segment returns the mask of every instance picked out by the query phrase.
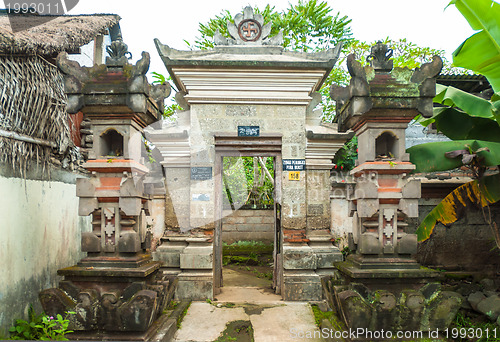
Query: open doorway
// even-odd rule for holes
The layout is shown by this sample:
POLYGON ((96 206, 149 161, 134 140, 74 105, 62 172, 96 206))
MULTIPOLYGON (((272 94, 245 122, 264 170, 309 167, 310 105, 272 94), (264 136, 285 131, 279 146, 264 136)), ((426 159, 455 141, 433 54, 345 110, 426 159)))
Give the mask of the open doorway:
MULTIPOLYGON (((228 290, 228 277, 223 276, 224 265, 223 258, 224 251, 223 234, 223 227, 225 223, 227 232, 228 219, 224 222, 224 218, 242 214, 245 209, 255 210, 260 198, 262 203, 267 205, 265 214, 272 214, 273 226, 271 234, 253 233, 263 237, 272 244, 262 244, 249 242, 241 244, 246 248, 235 248, 246 257, 245 261, 252 258, 258 265, 260 257, 253 254, 265 254, 259 263, 268 270, 256 268, 254 273, 252 265, 241 265, 245 271, 253 273, 254 277, 266 280, 266 286, 272 283, 270 292, 281 294, 281 288, 283 272, 282 259, 281 206, 281 190, 282 161, 281 157, 282 137, 278 135, 268 135, 260 137, 238 137, 220 134, 215 136, 215 194, 214 205, 216 220, 213 244, 214 276, 214 296, 220 294, 223 286, 228 290), (258 171, 260 183, 267 190, 258 194, 250 193, 254 183, 247 180, 255 176, 246 177, 245 170, 251 172, 258 171), (272 257, 266 265, 265 252, 269 250, 272 245, 272 257), (223 172, 225 163, 227 169, 239 170, 239 177, 229 172, 223 172), (227 176, 236 177, 236 190, 231 188, 231 180, 227 176), (266 178, 274 181, 274 185, 266 185, 266 178), (272 261, 272 280, 268 268, 272 261), (267 165, 268 175, 262 165, 267 165), (228 157, 237 157, 234 159, 225 159, 228 157), (226 186, 229 188, 229 198, 226 186), (253 168, 254 163, 259 166, 253 168), (249 266, 250 272, 245 268, 249 266)), ((226 256, 230 256, 231 247, 226 247, 226 256)), ((270 219, 254 219, 254 222, 259 221, 265 222, 270 219)), ((247 217, 254 217, 248 210, 247 217)), ((226 239, 226 245, 230 245, 231 241, 226 239)), ((251 228, 252 223, 248 223, 247 228, 251 228)), ((225 263, 229 265, 227 257, 225 263)), ((236 241, 245 239, 241 237, 236 241)), ((234 221, 239 221, 235 219, 229 219, 234 221)))
POLYGON ((222 286, 229 287, 235 287, 258 288, 267 291, 273 291, 275 231, 275 157, 249 156, 223 156, 222 161, 222 219, 221 223, 222 243, 222 286))

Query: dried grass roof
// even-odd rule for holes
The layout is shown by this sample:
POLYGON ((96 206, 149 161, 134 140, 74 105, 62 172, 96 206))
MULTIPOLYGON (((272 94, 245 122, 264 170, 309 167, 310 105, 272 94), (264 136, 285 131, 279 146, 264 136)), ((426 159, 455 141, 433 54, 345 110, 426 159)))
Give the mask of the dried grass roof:
POLYGON ((24 27, 29 26, 30 28, 13 33, 10 21, 8 15, 0 15, 0 53, 18 54, 29 54, 50 55, 63 51, 70 51, 75 50, 93 40, 98 34, 102 34, 108 28, 118 23, 121 18, 117 15, 111 14, 96 14, 92 15, 54 16, 16 15, 16 25, 21 25, 25 23, 24 27))

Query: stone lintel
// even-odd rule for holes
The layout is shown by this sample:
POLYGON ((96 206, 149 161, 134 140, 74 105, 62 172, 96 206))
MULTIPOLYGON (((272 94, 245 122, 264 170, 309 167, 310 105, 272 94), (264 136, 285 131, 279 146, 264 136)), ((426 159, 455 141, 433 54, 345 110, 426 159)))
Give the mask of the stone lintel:
POLYGON ((88 160, 83 166, 86 169, 92 172, 93 171, 100 173, 116 173, 127 172, 142 175, 148 173, 150 169, 134 160, 132 160, 115 158, 105 159, 88 160))

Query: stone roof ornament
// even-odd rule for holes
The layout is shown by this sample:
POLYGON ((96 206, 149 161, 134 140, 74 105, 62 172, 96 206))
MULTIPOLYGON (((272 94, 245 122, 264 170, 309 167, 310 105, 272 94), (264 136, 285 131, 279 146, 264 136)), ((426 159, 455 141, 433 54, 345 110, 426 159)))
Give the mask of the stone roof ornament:
POLYGON ((116 66, 122 66, 128 63, 128 60, 132 58, 132 54, 128 50, 128 46, 120 39, 119 39, 112 42, 111 45, 107 46, 106 50, 110 57, 106 57, 106 64, 109 66, 115 65, 116 66))
POLYGON ((227 21, 227 28, 231 38, 225 38, 218 29, 214 36, 215 45, 272 45, 270 46, 282 45, 283 41, 283 33, 281 30, 275 37, 268 37, 271 31, 272 23, 270 22, 264 25, 264 19, 262 15, 254 12, 253 8, 250 5, 244 8, 243 12, 236 15, 234 19, 234 23, 227 21))
POLYGON ((377 71, 389 71, 393 69, 393 61, 391 58, 393 55, 393 50, 389 48, 385 43, 384 45, 381 41, 377 41, 376 45, 372 46, 371 50, 371 54, 367 57, 367 61, 369 62, 371 67, 372 67, 377 71))

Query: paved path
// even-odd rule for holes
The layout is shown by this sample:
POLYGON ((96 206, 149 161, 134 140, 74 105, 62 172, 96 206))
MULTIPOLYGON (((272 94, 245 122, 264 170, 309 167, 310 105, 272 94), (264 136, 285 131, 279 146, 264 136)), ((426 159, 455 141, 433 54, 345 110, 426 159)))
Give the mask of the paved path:
POLYGON ((175 337, 176 342, 212 342, 218 339, 226 327, 227 323, 239 320, 244 321, 250 321, 253 329, 255 342, 272 342, 301 341, 318 342, 324 340, 317 338, 305 338, 305 333, 312 337, 315 332, 319 337, 319 330, 315 324, 310 304, 301 302, 260 303, 241 303, 229 308, 220 303, 193 302, 190 307, 175 337), (300 334, 304 334, 304 338, 300 338, 300 334))
MULTIPOLYGON (((317 338, 306 338, 306 334, 310 337, 315 335, 319 337, 319 330, 315 323, 313 313, 309 304, 304 302, 283 302, 280 295, 276 295, 271 288, 271 281, 260 279, 245 271, 245 267, 224 267, 223 272, 225 286, 221 288, 222 292, 217 297, 216 301, 211 303, 203 302, 193 302, 187 312, 175 337, 176 342, 215 342, 227 328, 228 323, 238 321, 247 326, 252 325, 254 342, 275 342, 299 341, 318 342, 324 340, 317 338)), ((245 337, 238 334, 239 341, 250 341, 248 333, 245 337)), ((232 339, 221 339, 226 342, 232 339)))

